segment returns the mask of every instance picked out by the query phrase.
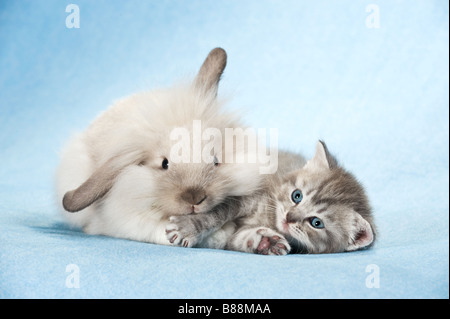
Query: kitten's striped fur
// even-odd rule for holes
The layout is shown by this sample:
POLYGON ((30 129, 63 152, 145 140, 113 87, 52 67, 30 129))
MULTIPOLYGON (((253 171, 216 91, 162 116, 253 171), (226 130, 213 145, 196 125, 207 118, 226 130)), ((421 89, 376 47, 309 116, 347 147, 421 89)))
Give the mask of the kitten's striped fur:
POLYGON ((352 174, 340 167, 323 142, 318 142, 315 157, 305 165, 305 161, 301 156, 288 153, 280 153, 279 167, 285 167, 274 176, 269 177, 264 195, 259 195, 259 199, 254 200, 259 203, 254 211, 246 217, 238 220, 238 228, 228 242, 227 249, 264 254, 284 254, 289 252, 308 253, 331 253, 355 250, 369 247, 374 243, 375 235, 375 227, 370 206, 363 187, 352 174), (303 198, 300 203, 296 204, 292 201, 291 194, 298 189, 302 190, 303 198), (324 227, 320 229, 312 227, 311 220, 317 217, 323 222, 324 227))

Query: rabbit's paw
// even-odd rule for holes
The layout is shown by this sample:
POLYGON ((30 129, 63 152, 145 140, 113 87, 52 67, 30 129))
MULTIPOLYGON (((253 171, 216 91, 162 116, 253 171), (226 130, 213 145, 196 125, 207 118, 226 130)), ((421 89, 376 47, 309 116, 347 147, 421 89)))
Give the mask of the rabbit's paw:
POLYGON ((259 228, 249 239, 248 237, 247 245, 249 248, 253 248, 254 253, 258 254, 271 255, 284 255, 288 254, 291 249, 290 245, 287 241, 283 236, 268 228, 259 228))
POLYGON ((188 247, 192 247, 200 241, 201 237, 192 220, 188 214, 184 216, 171 216, 165 230, 166 236, 170 243, 176 246, 188 247))

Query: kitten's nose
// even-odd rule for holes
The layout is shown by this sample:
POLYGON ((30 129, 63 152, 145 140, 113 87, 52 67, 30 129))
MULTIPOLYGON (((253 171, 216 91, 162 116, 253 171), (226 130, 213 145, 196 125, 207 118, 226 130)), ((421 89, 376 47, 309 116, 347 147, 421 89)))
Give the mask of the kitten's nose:
POLYGON ((296 215, 292 212, 288 212, 286 215, 286 222, 289 223, 295 223, 299 221, 299 218, 295 216, 296 215))
POLYGON ((185 201, 192 205, 200 205, 206 198, 207 197, 205 192, 202 188, 192 187, 187 189, 181 194, 181 198, 185 201))

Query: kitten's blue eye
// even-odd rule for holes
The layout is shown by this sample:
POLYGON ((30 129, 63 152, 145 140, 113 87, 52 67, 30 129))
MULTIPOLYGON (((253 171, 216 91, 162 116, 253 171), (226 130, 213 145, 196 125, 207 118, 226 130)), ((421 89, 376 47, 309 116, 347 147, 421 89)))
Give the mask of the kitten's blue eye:
POLYGON ((312 227, 320 229, 324 228, 324 224, 323 224, 322 220, 316 217, 312 217, 311 219, 310 217, 310 223, 312 227))
POLYGON ((297 189, 292 193, 291 198, 295 204, 297 204, 301 202, 303 198, 303 196, 302 192, 298 189, 297 189))

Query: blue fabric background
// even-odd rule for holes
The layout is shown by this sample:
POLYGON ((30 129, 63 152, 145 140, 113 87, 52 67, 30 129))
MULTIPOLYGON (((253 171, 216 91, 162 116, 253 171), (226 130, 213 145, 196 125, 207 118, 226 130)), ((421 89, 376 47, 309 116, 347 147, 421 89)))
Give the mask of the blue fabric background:
POLYGON ((447 1, 285 1, 136 1, 73 1, 80 7, 80 29, 66 29, 66 6, 71 2, 52 0, 28 1, 2 0, 0 4, 0 297, 5 298, 337 298, 449 298, 449 5, 447 1), (171 84, 194 75, 208 52, 217 45, 225 48, 230 58, 220 88, 220 95, 232 97, 229 108, 245 109, 245 121, 255 127, 279 129, 279 146, 312 156, 317 139, 324 139, 341 162, 359 178, 368 190, 379 229, 379 240, 373 250, 351 253, 323 255, 260 256, 226 251, 169 247, 98 236, 89 236, 67 227, 56 211, 53 188, 53 178, 59 151, 71 134, 85 128, 97 114, 117 99, 135 92, 171 84), (372 3, 379 6, 380 28, 368 28, 366 7, 372 3), (79 267, 80 288, 68 288, 66 267, 72 263, 79 267), (379 288, 368 288, 366 283, 374 273, 370 265, 379 270, 379 288))

